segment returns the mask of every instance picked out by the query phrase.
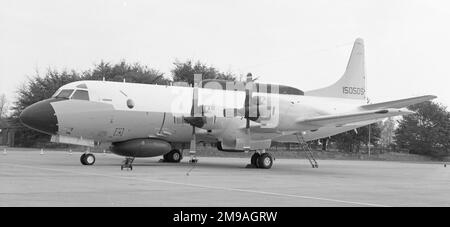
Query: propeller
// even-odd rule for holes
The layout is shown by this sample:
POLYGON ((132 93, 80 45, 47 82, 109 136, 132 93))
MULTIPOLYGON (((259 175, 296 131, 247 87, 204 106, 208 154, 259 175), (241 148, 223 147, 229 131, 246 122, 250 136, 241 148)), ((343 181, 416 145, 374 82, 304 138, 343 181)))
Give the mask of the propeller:
POLYGON ((257 97, 256 102, 257 106, 256 111, 257 109, 256 118, 254 117, 256 116, 251 116, 251 110, 255 110, 252 107, 253 103, 253 99, 254 81, 258 78, 254 79, 252 78, 252 74, 248 73, 247 75, 245 89, 246 94, 245 103, 245 112, 244 116, 246 120, 246 138, 244 148, 244 150, 250 150, 251 146, 251 138, 250 121, 252 120, 256 120, 259 116, 259 100, 257 97))
POLYGON ((205 119, 203 118, 202 113, 199 113, 198 108, 198 88, 199 84, 202 79, 202 74, 194 74, 193 96, 193 104, 191 112, 191 118, 186 119, 187 122, 192 125, 192 138, 190 144, 190 151, 189 151, 191 159, 190 160, 191 163, 196 163, 198 160, 195 155, 196 155, 196 127, 201 127, 205 124, 205 119))
MULTIPOLYGON (((184 117, 184 121, 188 123, 192 126, 192 138, 190 142, 190 149, 189 153, 191 157, 190 162, 195 163, 197 162, 196 153, 196 128, 202 128, 206 122, 206 118, 203 114, 203 107, 200 111, 198 103, 199 93, 198 95, 200 83, 202 79, 202 74, 194 74, 193 95, 193 99, 190 117, 184 117)), ((246 93, 244 107, 244 117, 246 120, 246 129, 243 147, 244 150, 251 150, 251 128, 250 130, 251 122, 249 121, 256 121, 259 116, 259 99, 253 100, 254 80, 251 73, 248 72, 245 87, 245 91, 246 93), (255 100, 256 102, 256 117, 253 113, 255 110, 255 100)))

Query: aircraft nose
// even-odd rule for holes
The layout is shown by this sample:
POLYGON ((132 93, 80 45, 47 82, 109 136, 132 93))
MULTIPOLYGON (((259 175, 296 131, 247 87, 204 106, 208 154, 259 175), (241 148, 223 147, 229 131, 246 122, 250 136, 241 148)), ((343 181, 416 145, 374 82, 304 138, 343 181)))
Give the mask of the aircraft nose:
POLYGON ((23 110, 19 117, 22 124, 32 129, 48 134, 56 134, 58 130, 57 119, 55 112, 51 105, 52 99, 48 99, 35 103, 28 107, 23 110))

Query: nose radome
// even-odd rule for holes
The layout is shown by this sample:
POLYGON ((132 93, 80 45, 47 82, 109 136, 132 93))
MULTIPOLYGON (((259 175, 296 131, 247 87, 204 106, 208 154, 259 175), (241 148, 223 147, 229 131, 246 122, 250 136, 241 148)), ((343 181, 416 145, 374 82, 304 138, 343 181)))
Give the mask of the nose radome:
POLYGON ((49 100, 44 100, 31 105, 23 110, 19 117, 22 124, 32 129, 48 134, 56 134, 58 130, 57 119, 55 112, 51 105, 52 99, 47 99, 49 100))

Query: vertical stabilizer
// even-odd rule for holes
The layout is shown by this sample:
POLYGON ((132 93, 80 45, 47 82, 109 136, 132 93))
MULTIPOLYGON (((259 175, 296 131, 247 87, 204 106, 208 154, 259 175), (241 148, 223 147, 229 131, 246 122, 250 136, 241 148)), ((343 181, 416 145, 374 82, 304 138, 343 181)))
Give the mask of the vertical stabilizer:
POLYGON ((312 96, 331 97, 353 99, 360 99, 364 100, 366 97, 366 83, 365 60, 364 41, 360 37, 355 42, 351 54, 346 70, 344 74, 337 82, 330 86, 323 88, 306 92, 305 91, 305 95, 312 96))

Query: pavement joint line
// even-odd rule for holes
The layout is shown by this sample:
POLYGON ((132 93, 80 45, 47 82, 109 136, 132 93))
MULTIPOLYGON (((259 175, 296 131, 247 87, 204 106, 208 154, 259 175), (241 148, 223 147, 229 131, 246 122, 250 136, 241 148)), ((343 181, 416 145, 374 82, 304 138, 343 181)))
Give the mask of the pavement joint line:
POLYGON ((281 197, 285 197, 305 199, 332 202, 347 204, 363 206, 378 207, 390 207, 390 206, 378 204, 371 203, 350 201, 334 199, 318 197, 279 193, 262 191, 245 189, 233 188, 195 184, 161 180, 151 179, 146 179, 138 178, 135 176, 128 177, 124 176, 110 175, 95 173, 78 172, 69 170, 57 169, 38 167, 27 166, 23 165, 5 163, 6 165, 24 168, 57 172, 63 172, 75 174, 79 175, 98 176, 127 180, 134 180, 148 182, 163 183, 167 184, 187 186, 199 188, 219 190, 237 192, 251 193, 258 194, 276 196, 281 197))

